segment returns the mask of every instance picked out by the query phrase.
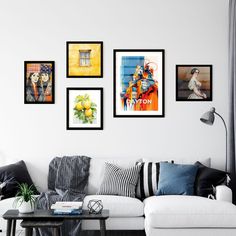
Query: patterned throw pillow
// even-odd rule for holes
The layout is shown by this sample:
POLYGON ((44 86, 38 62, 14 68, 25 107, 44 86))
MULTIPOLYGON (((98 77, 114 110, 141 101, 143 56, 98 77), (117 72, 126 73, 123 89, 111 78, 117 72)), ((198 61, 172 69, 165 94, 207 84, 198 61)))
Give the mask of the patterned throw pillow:
MULTIPOLYGON (((139 178, 136 190, 136 197, 142 200, 150 196, 155 196, 157 192, 159 179, 160 162, 154 163, 156 162, 137 162, 136 164, 141 166, 139 178)), ((173 159, 169 162, 174 163, 173 159)), ((161 161, 164 162, 168 162, 166 161, 161 161)))
POLYGON ((135 197, 135 190, 137 182, 139 177, 140 165, 137 165, 126 169, 122 168, 110 163, 105 163, 105 169, 104 178, 99 190, 97 193, 99 195, 114 195, 131 197, 135 197))
POLYGON ((136 195, 138 198, 143 200, 144 199, 150 196, 152 196, 156 194, 158 186, 159 174, 160 163, 147 162, 143 163, 141 162, 139 162, 136 164, 141 166, 139 177, 139 178, 136 190, 136 195))

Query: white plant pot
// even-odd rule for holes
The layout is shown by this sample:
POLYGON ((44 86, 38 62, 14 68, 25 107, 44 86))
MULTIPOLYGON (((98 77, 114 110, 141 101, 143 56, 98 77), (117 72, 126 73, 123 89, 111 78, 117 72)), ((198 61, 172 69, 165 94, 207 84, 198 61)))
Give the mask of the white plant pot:
POLYGON ((32 204, 32 207, 30 203, 31 202, 22 202, 22 203, 19 207, 18 209, 20 213, 32 213, 34 210, 34 204, 32 204))

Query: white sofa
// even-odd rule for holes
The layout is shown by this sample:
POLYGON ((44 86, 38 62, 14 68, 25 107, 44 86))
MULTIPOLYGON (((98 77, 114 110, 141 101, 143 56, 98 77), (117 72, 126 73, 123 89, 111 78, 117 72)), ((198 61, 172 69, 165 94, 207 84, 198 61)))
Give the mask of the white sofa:
MULTIPOLYGON (((145 230, 147 236, 166 236, 179 235, 183 236, 192 235, 192 236, 199 235, 203 236, 208 235, 219 235, 230 236, 236 234, 236 206, 230 202, 217 200, 212 200, 205 198, 194 196, 153 196, 145 199, 142 203, 139 199, 119 196, 95 195, 103 178, 105 161, 109 161, 122 167, 127 167, 132 165, 138 160, 108 160, 92 159, 90 165, 90 173, 88 187, 88 195, 84 200, 83 208, 87 209, 87 204, 90 199, 98 199, 102 200, 105 209, 109 209, 110 216, 106 223, 107 230, 145 230)), ((217 188, 217 199, 223 199, 225 198, 230 199, 232 193, 226 186, 217 188)), ((99 221, 82 221, 82 230, 99 230, 99 221)), ((0 201, 0 215, 3 215, 6 210, 11 209, 14 198, 4 200, 0 201)), ((1 217, 0 226, 5 232, 6 226, 6 222, 1 217)), ((19 223, 17 227, 19 230, 19 223)))

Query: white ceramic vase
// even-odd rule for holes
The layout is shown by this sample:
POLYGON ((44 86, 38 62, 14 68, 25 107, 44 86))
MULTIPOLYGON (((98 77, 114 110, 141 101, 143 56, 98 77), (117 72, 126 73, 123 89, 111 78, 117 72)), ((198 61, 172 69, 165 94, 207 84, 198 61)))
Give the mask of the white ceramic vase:
POLYGON ((20 213, 32 213, 34 210, 34 205, 33 203, 31 207, 30 201, 26 202, 25 201, 23 202, 22 203, 19 207, 18 209, 20 213))

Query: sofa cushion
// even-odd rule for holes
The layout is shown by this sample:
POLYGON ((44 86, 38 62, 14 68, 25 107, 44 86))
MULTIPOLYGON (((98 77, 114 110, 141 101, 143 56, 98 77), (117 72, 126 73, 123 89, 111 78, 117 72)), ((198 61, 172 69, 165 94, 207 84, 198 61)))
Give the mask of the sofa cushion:
POLYGON ((105 209, 109 209, 109 213, 110 217, 136 217, 143 216, 144 210, 144 206, 143 202, 138 199, 134 198, 126 197, 122 196, 102 195, 87 195, 84 200, 83 209, 88 209, 87 206, 89 201, 94 199, 101 200, 103 204, 103 208, 105 209))
MULTIPOLYGON (((6 231, 7 225, 7 221, 1 217, 3 216, 3 215, 7 210, 14 209, 14 206, 12 205, 15 205, 14 202, 16 198, 14 197, 6 199, 0 201, 0 229, 2 229, 4 233, 5 229, 6 231)), ((17 221, 16 230, 20 229, 20 225, 19 222, 21 221, 17 221)), ((1 232, 0 234, 1 236, 1 232)))
POLYGON ((195 178, 198 168, 196 165, 184 165, 178 164, 164 163, 160 163, 160 167, 159 182, 158 186, 157 195, 193 195, 194 191, 194 186, 195 178))
POLYGON ((13 207, 14 204, 13 204, 16 198, 14 197, 6 199, 0 201, 0 217, 2 217, 2 216, 6 211, 10 209, 14 209, 14 205, 13 207))
MULTIPOLYGON (((144 217, 120 217, 113 218, 115 217, 109 217, 106 221, 106 230, 113 230, 112 234, 110 233, 109 235, 130 235, 128 234, 123 234, 113 233, 115 229, 116 230, 135 230, 137 233, 137 230, 144 230, 144 217)), ((100 224, 98 220, 82 220, 82 229, 85 230, 100 230, 100 224)), ((130 234, 133 235, 137 235, 133 233, 132 233, 130 234)), ((90 234, 93 235, 100 235, 98 234, 90 234)), ((140 234, 136 234, 138 235, 140 235, 140 234)))
POLYGON ((158 196, 150 197, 144 200, 144 211, 146 220, 148 225, 152 227, 169 228, 185 228, 198 227, 202 228, 207 227, 236 227, 236 206, 231 203, 223 201, 218 201, 196 196, 187 196, 181 195, 177 196, 172 195, 168 196, 158 196))
POLYGON ((137 183, 139 177, 140 165, 136 165, 128 168, 122 168, 116 165, 109 163, 105 163, 105 171, 103 181, 98 192, 96 193, 99 195, 114 195, 131 197, 135 197, 135 190, 137 183))

